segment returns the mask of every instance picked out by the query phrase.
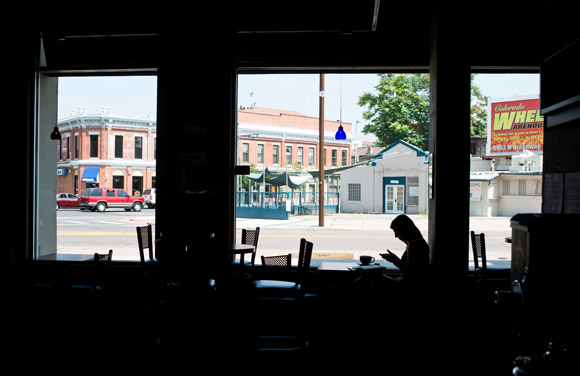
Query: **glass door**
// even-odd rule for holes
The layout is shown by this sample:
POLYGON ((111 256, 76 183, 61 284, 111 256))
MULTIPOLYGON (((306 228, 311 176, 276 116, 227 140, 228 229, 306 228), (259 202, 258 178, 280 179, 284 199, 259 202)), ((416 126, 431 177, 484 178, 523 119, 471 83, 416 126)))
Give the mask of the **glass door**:
POLYGON ((404 185, 385 185, 385 213, 404 213, 404 185))

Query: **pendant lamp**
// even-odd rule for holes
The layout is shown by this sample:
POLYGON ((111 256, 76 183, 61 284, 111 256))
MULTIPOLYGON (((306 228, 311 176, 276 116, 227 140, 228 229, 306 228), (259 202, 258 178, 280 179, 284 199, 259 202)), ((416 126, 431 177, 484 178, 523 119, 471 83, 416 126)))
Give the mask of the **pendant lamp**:
POLYGON ((338 140, 345 140, 346 138, 346 133, 344 132, 342 124, 341 125, 342 119, 342 75, 341 73, 340 80, 340 115, 339 126, 337 131, 335 135, 335 139, 338 140))

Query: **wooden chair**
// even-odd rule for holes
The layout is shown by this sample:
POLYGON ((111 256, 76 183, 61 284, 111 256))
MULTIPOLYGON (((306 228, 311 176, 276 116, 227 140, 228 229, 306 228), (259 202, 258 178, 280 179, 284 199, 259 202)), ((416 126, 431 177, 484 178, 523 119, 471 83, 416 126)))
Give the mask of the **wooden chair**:
POLYGON ((476 234, 474 231, 471 231, 471 239, 472 247, 474 262, 474 270, 476 279, 486 281, 487 273, 486 248, 485 245, 485 234, 483 233, 476 234))

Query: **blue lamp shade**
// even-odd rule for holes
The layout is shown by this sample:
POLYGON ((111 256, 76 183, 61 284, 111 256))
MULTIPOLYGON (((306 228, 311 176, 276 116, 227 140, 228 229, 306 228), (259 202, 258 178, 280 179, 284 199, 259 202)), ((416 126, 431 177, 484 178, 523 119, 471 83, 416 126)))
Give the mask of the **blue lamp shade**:
POLYGON ((335 137, 336 140, 345 140, 346 138, 346 134, 343 129, 342 125, 339 125, 338 131, 336 132, 335 137))

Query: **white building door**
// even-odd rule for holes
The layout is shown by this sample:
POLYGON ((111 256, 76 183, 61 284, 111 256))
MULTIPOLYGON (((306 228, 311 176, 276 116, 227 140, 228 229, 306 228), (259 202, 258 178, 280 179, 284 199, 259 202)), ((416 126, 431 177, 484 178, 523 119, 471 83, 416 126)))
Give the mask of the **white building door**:
POLYGON ((404 204, 405 202, 404 191, 405 185, 385 185, 385 213, 404 213, 404 204))

